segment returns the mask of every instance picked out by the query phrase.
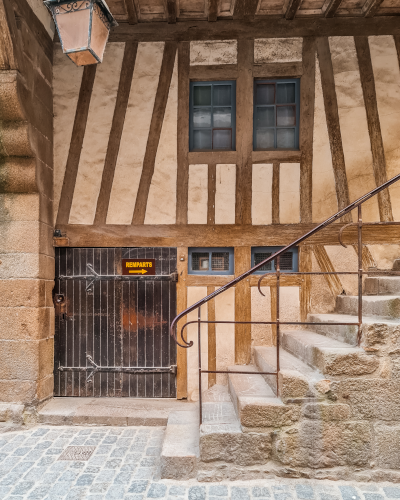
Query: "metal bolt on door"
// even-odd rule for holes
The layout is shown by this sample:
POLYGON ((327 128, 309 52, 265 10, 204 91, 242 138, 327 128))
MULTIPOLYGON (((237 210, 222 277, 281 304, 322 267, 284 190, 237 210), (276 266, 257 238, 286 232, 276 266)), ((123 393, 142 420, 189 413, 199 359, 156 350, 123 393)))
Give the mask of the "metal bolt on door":
POLYGON ((149 398, 176 397, 176 346, 169 334, 169 326, 176 313, 176 248, 56 248, 56 278, 54 299, 56 314, 55 345, 55 396, 108 397, 130 397, 149 398), (155 259, 155 275, 139 274, 124 276, 122 272, 122 259, 155 259))

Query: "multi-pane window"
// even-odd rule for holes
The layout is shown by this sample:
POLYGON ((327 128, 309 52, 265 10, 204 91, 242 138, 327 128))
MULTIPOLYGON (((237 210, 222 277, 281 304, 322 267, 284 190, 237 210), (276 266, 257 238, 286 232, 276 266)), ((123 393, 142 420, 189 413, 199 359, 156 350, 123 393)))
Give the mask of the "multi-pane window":
POLYGON ((219 275, 223 274, 227 275, 234 274, 234 253, 233 248, 189 248, 189 255, 188 270, 189 274, 217 274, 219 275))
POLYGON ((236 81, 219 81, 217 82, 191 82, 190 103, 190 151, 203 150, 235 150, 235 117, 236 85, 236 81))
POLYGON ((299 79, 292 80, 255 80, 254 87, 254 150, 281 149, 299 149, 299 79))
MULTIPOLYGON (((280 270, 283 272, 298 272, 298 249, 295 247, 284 253, 280 257, 280 270)), ((252 267, 260 263, 284 247, 252 247, 252 267)), ((275 259, 274 259, 261 267, 256 273, 276 272, 276 263, 275 259)))

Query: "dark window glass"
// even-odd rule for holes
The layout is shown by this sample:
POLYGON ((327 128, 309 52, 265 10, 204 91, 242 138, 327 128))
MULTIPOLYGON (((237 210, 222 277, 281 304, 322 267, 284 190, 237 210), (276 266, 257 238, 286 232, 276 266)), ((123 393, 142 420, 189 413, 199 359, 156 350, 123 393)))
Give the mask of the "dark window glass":
POLYGON ((229 252, 212 252, 212 271, 228 271, 229 269, 229 252))
POLYGON ((235 150, 235 103, 236 99, 235 92, 236 84, 233 80, 229 82, 191 82, 190 119, 190 150, 235 150))
POLYGON ((299 149, 299 79, 287 81, 280 80, 266 81, 255 80, 254 117, 254 142, 253 146, 255 150, 276 149, 299 149))
POLYGON ((284 252, 280 257, 280 269, 283 270, 292 270, 293 268, 293 252, 284 252))
MULTIPOLYGON (((280 270, 283 272, 298 272, 298 248, 296 247, 289 251, 284 253, 280 255, 280 270)), ((260 263, 264 260, 270 257, 278 251, 282 249, 282 247, 254 247, 252 250, 252 267, 260 263)), ((267 272, 276 272, 276 259, 273 260, 269 262, 256 271, 254 272, 260 274, 267 272)))
POLYGON ((234 248, 189 248, 189 255, 188 270, 189 274, 195 274, 199 275, 203 274, 208 275, 212 274, 219 275, 234 275, 234 248))
POLYGON ((205 271, 209 270, 209 253, 207 252, 193 252, 192 255, 192 270, 195 271, 205 271))
MULTIPOLYGON (((258 252, 254 254, 254 265, 256 265, 260 263, 264 260, 271 256, 273 254, 270 252, 258 252)), ((267 262, 269 263, 263 265, 260 269, 262 271, 271 271, 272 267, 272 262, 267 262)))

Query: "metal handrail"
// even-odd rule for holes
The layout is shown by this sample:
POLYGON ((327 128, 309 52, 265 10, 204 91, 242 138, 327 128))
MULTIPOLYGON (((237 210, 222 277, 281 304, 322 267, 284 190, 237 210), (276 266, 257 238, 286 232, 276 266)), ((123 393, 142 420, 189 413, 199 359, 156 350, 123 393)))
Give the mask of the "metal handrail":
MULTIPOLYGON (((171 323, 170 333, 177 345, 183 348, 193 347, 193 341, 187 342, 183 335, 184 330, 189 324, 198 323, 198 349, 199 371, 199 392, 200 424, 202 420, 202 406, 201 373, 231 373, 223 370, 201 370, 201 348, 200 327, 201 323, 209 323, 218 324, 222 323, 237 324, 263 324, 276 325, 276 341, 277 353, 276 372, 256 372, 261 375, 272 375, 276 376, 277 395, 279 395, 278 376, 280 369, 279 350, 280 336, 279 327, 283 324, 308 325, 316 323, 302 322, 284 322, 279 320, 279 306, 280 296, 279 292, 281 271, 280 270, 280 256, 289 250, 341 218, 358 207, 358 221, 344 225, 339 232, 339 241, 342 246, 346 247, 342 240, 343 231, 349 226, 356 225, 358 234, 358 272, 307 272, 285 273, 286 274, 307 275, 336 274, 353 274, 358 276, 358 323, 340 323, 340 325, 351 325, 358 326, 357 344, 360 345, 362 326, 362 278, 363 274, 362 263, 362 225, 400 225, 400 222, 394 222, 362 223, 362 204, 388 187, 400 180, 400 173, 388 181, 358 199, 291 243, 221 287, 177 315, 171 323), (276 271, 266 273, 258 279, 258 289, 262 296, 261 281, 267 276, 275 273, 277 281, 276 321, 265 322, 217 321, 201 321, 201 306, 235 285, 273 260, 276 260, 276 271), (178 342, 176 329, 178 321, 197 308, 198 310, 198 321, 191 321, 184 324, 181 329, 180 336, 182 343, 178 342)), ((254 374, 254 372, 236 371, 232 373, 254 374)))

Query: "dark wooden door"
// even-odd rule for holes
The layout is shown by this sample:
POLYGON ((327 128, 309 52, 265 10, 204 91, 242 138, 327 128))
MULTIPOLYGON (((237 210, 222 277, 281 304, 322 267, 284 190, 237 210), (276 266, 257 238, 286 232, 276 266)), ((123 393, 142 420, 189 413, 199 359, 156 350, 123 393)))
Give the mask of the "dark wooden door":
POLYGON ((56 248, 56 273, 55 296, 56 321, 55 344, 55 396, 108 397, 132 397, 149 398, 176 397, 176 346, 169 334, 169 326, 176 313, 176 248, 56 248), (122 259, 156 259, 156 276, 122 276, 122 259))

